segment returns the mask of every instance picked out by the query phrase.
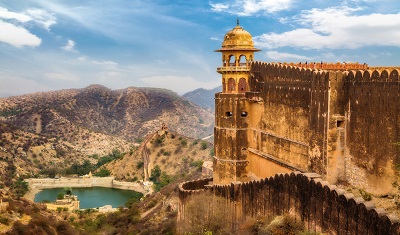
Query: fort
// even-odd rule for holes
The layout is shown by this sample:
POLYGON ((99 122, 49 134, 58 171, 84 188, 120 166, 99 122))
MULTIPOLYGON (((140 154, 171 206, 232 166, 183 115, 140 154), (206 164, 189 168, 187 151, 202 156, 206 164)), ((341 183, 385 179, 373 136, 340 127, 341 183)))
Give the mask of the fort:
POLYGON ((251 34, 238 25, 226 34, 221 48, 215 51, 222 53, 222 66, 216 69, 222 76, 222 92, 215 94, 215 156, 213 160, 213 178, 180 184, 180 196, 181 202, 178 219, 182 222, 189 216, 185 208, 185 203, 191 195, 208 191, 227 200, 227 205, 234 205, 235 215, 232 224, 236 224, 250 216, 261 215, 269 216, 284 214, 290 211, 312 231, 327 232, 331 234, 399 234, 398 220, 364 201, 338 189, 334 184, 341 183, 349 184, 376 194, 387 194, 395 192, 392 183, 397 181, 400 158, 400 93, 399 68, 393 67, 370 67, 366 64, 310 62, 300 63, 271 63, 254 61, 254 53, 259 51, 254 45, 251 34))

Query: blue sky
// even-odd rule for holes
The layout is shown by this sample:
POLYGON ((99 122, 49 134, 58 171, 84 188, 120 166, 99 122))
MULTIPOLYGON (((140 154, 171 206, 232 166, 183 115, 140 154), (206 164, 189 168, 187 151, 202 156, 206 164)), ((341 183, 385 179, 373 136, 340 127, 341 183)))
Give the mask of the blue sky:
POLYGON ((240 25, 252 34, 257 47, 263 50, 255 55, 256 60, 267 61, 285 61, 289 62, 306 61, 358 62, 376 66, 400 66, 400 0, 252 0, 178 0, 174 1, 156 0, 0 0, 0 97, 4 97, 35 92, 72 88, 80 88, 93 84, 101 84, 113 89, 118 89, 132 86, 143 87, 160 87, 170 89, 180 94, 202 87, 210 89, 220 85, 220 77, 215 68, 221 65, 220 55, 213 51, 221 46, 224 34, 236 25, 236 17, 240 17, 240 25))

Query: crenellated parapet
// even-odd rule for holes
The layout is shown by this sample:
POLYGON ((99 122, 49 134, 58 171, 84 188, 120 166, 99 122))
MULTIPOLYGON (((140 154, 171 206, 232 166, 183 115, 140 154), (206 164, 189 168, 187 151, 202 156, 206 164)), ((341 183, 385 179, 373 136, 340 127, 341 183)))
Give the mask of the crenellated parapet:
MULTIPOLYGON (((226 199, 226 205, 236 212, 232 217, 233 223, 237 223, 232 227, 236 228, 248 218, 255 218, 260 216, 271 219, 278 215, 289 214, 295 217, 298 221, 302 221, 308 230, 320 233, 339 234, 399 234, 400 230, 400 226, 398 218, 392 215, 387 214, 384 209, 376 208, 373 204, 351 194, 321 179, 320 175, 313 173, 305 173, 293 172, 289 174, 280 174, 260 180, 243 183, 236 182, 226 185, 210 185, 206 186, 209 179, 187 182, 180 185, 180 203, 184 204, 190 195, 211 192, 215 197, 226 199)), ((180 216, 180 223, 184 223, 186 219, 190 219, 190 214, 181 207, 180 216)))
POLYGON ((348 82, 382 82, 397 83, 400 81, 399 78, 399 69, 390 69, 392 70, 385 69, 381 70, 377 69, 373 70, 351 70, 347 72, 347 76, 345 77, 345 81, 348 82))
POLYGON ((300 62, 296 63, 290 62, 292 63, 285 62, 283 63, 274 63, 277 64, 287 66, 295 67, 315 70, 313 69, 322 70, 365 70, 369 68, 369 67, 366 63, 362 64, 361 64, 357 62, 354 63, 350 62, 351 63, 343 62, 344 63, 336 62, 337 63, 331 62, 306 62, 304 63, 300 62))

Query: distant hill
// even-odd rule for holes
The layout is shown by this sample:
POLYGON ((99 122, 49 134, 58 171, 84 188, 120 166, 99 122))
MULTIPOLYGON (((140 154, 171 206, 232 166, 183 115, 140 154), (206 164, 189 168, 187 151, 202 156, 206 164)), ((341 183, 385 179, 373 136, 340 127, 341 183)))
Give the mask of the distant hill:
POLYGON ((25 131, 54 137, 62 136, 68 139, 84 130, 101 133, 122 138, 129 141, 134 141, 160 128, 163 123, 176 132, 198 138, 205 137, 213 132, 213 113, 203 109, 189 102, 175 93, 166 89, 150 88, 141 88, 131 87, 119 90, 112 90, 100 85, 92 85, 82 89, 75 89, 38 93, 0 99, 0 118, 7 123, 12 124, 25 131))
POLYGON ((11 185, 12 177, 39 174, 45 174, 49 175, 62 174, 74 163, 81 163, 88 159, 92 164, 97 164, 99 157, 114 153, 116 151, 123 153, 132 151, 148 134, 156 132, 164 124, 173 132, 180 133, 193 138, 201 138, 213 134, 214 118, 212 113, 188 101, 171 91, 163 89, 149 88, 138 88, 132 87, 119 90, 111 90, 101 85, 92 85, 86 88, 37 93, 0 99, 0 174, 4 176, 11 176, 6 179, 0 178, 2 182, 7 182, 6 186, 11 185), (51 172, 45 171, 50 168, 51 172))
POLYGON ((214 113, 215 105, 214 101, 214 97, 215 93, 223 91, 222 90, 222 86, 219 86, 211 90, 209 90, 202 88, 197 89, 184 94, 182 97, 186 99, 199 106, 209 110, 214 113))

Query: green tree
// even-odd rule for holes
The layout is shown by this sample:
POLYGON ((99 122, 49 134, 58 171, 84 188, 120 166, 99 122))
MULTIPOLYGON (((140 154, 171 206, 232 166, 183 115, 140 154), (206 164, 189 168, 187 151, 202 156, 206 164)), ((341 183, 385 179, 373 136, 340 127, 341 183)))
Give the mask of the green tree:
POLYGON ((157 164, 151 171, 151 173, 150 180, 154 182, 155 184, 155 182, 159 182, 161 174, 161 170, 159 166, 157 164))
POLYGON ((111 172, 107 169, 105 168, 101 168, 101 169, 93 175, 100 177, 105 177, 110 176, 111 172))
POLYGON ((64 199, 64 193, 61 192, 57 194, 57 199, 59 200, 64 199))
POLYGON ((28 187, 28 183, 22 180, 24 179, 21 178, 19 179, 13 183, 11 188, 12 190, 18 198, 23 196, 27 191, 28 193, 29 188, 28 187))

